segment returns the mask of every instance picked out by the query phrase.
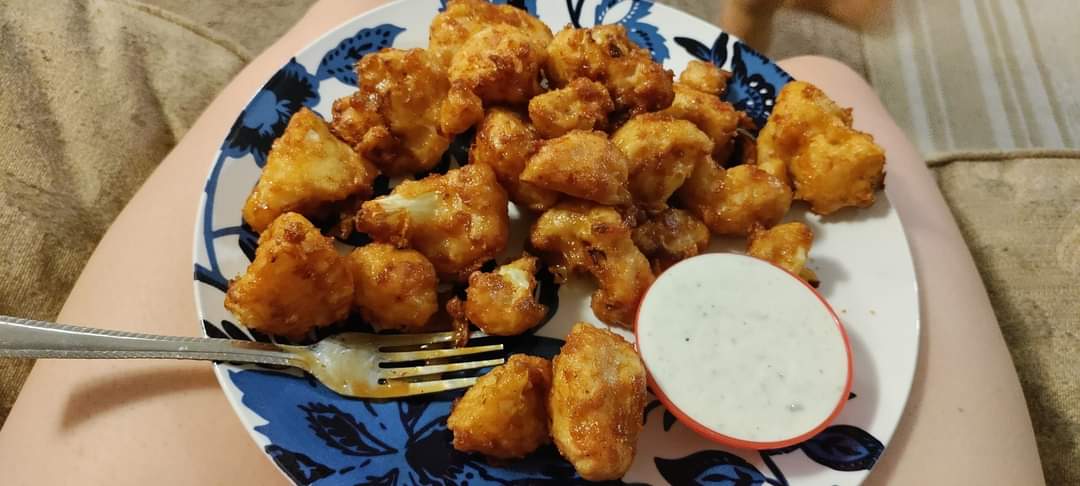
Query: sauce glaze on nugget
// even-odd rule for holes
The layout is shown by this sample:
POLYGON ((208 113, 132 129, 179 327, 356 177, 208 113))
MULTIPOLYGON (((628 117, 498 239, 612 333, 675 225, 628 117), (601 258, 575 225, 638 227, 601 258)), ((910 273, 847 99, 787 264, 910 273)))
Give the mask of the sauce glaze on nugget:
POLYGON ((551 363, 544 358, 515 354, 504 364, 484 375, 455 402, 446 425, 453 433, 453 448, 463 452, 476 452, 491 457, 503 459, 521 458, 549 442, 547 401, 552 379, 551 363))
POLYGON ((506 246, 509 235, 508 201, 506 193, 498 183, 490 166, 471 164, 440 175, 432 175, 420 180, 401 182, 390 194, 363 203, 357 221, 357 230, 367 234, 377 241, 416 249, 431 261, 441 277, 462 282, 487 260, 492 258, 506 246))
POLYGON ((349 268, 355 284, 355 304, 366 321, 379 330, 417 331, 423 329, 438 309, 437 290, 438 282, 435 267, 420 253, 411 249, 400 249, 384 243, 372 243, 357 248, 348 257, 349 268))
POLYGON ((254 259, 244 273, 230 282, 224 305, 246 327, 270 334, 299 339, 315 328, 331 324, 347 317, 352 303, 354 284, 343 257, 337 253, 332 238, 326 237, 304 217, 296 213, 285 213, 277 218, 260 236, 254 259))
POLYGON ((379 172, 371 162, 355 153, 350 147, 333 136, 321 117, 305 107, 292 116, 282 136, 274 141, 261 176, 244 204, 242 217, 255 231, 260 232, 284 212, 296 212, 312 218, 323 216, 333 203, 352 197, 366 198, 371 195, 373 181, 379 172))
POLYGON ((576 323, 569 333, 559 355, 553 359, 553 380, 549 404, 551 416, 551 435, 561 454, 571 463, 582 477, 591 481, 615 480, 622 477, 629 469, 634 458, 638 436, 643 427, 643 413, 646 400, 646 375, 641 359, 631 344, 609 330, 602 330, 585 323, 576 323))

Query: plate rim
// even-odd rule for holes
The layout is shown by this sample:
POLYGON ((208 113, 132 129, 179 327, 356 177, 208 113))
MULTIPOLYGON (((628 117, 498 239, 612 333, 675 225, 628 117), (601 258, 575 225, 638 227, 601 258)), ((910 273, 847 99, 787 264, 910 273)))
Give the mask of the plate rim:
MULTIPOLYGON (((857 472, 861 475, 856 484, 862 484, 873 472, 892 448, 893 439, 911 404, 911 394, 918 369, 922 350, 923 327, 922 322, 923 300, 920 290, 919 274, 911 248, 911 236, 904 211, 894 205, 888 194, 893 186, 886 186, 881 193, 895 212, 903 235, 902 247, 907 259, 904 269, 912 274, 911 284, 916 306, 914 316, 913 339, 914 343, 910 369, 901 375, 908 382, 904 388, 904 402, 895 419, 888 422, 889 435, 881 455, 870 469, 857 472)), ((254 369, 248 366, 214 362, 213 368, 216 379, 234 415, 240 422, 264 458, 289 481, 295 482, 273 459, 262 445, 264 440, 272 444, 268 437, 254 429, 260 425, 256 420, 262 418, 242 403, 242 393, 229 376, 229 371, 235 370, 254 369)), ((273 73, 288 64, 289 60, 298 56, 331 37, 337 35, 348 25, 370 16, 408 4, 416 4, 415 0, 393 0, 347 18, 327 29, 298 49, 290 51, 283 62, 276 63, 273 73)), ((206 191, 206 187, 221 159, 225 158, 223 145, 219 144, 215 150, 202 181, 199 204, 197 206, 193 225, 191 263, 196 266, 199 262, 199 249, 205 222, 205 207, 211 195, 206 191)), ((736 43, 746 45, 741 39, 709 21, 658 0, 645 0, 654 8, 691 19, 714 32, 716 36, 726 34, 736 43)), ((203 302, 199 291, 201 282, 196 278, 192 280, 197 325, 203 321, 203 302)), ((261 84, 245 99, 244 108, 256 98, 262 88, 261 84)), ((762 58, 790 76, 778 61, 760 53, 762 58)), ((221 136, 212 140, 226 140, 230 129, 226 128, 221 136)), ((206 337, 205 328, 200 325, 200 332, 206 337)))

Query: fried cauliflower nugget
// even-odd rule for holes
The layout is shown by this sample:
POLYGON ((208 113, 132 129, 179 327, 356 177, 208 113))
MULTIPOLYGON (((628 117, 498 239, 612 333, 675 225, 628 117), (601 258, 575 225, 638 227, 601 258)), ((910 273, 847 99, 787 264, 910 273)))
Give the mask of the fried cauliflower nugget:
POLYGON ((391 245, 379 243, 372 243, 355 249, 348 257, 348 262, 355 286, 355 305, 360 311, 365 320, 378 330, 392 330, 415 331, 423 328, 438 309, 437 291, 438 281, 434 266, 419 252, 409 249, 399 249, 391 245))
POLYGON ((795 190, 795 199, 810 202, 812 212, 825 215, 848 206, 867 207, 874 203, 876 190, 883 188, 885 156, 883 149, 875 143, 872 136, 852 128, 851 109, 841 108, 816 87, 806 82, 795 81, 785 85, 778 98, 773 113, 758 137, 758 166, 770 173, 785 180, 790 174, 795 190))
POLYGON ((278 217, 261 234, 253 261, 244 274, 230 281, 224 305, 246 327, 267 333, 297 339, 302 337, 312 329, 337 322, 348 316, 354 293, 354 284, 343 257, 337 253, 332 238, 325 237, 306 219, 300 214, 289 212, 278 217))
POLYGON ((447 421, 447 426, 453 433, 453 448, 463 452, 477 452, 493 458, 508 459, 521 458, 549 442, 547 400, 551 388, 552 370, 550 361, 545 358, 515 354, 506 363, 495 368, 483 376, 459 399, 455 401, 447 421))
POLYGON ((366 233, 376 241, 414 248, 430 260, 441 277, 462 281, 473 271, 504 248, 509 236, 508 200, 505 191, 498 185, 494 172, 486 165, 474 165, 470 164, 442 175, 433 175, 418 181, 404 181, 394 188, 391 194, 365 202, 357 219, 357 230, 366 233))
POLYGON ((753 230, 748 239, 747 253, 751 256, 773 263, 801 278, 816 287, 818 283, 817 275, 810 269, 806 267, 807 256, 813 240, 813 232, 806 224, 799 222, 791 222, 775 226, 768 230, 758 227, 753 230))
POLYGON ((629 187, 635 203, 640 207, 653 208, 664 208, 668 200, 692 172, 697 163, 710 162, 713 145, 707 136, 690 122, 653 113, 634 116, 613 134, 611 140, 626 156, 629 163, 629 187))
POLYGON ((557 138, 545 142, 537 153, 530 158, 519 179, 542 188, 607 205, 625 205, 631 203, 631 195, 629 191, 629 163, 624 154, 610 142, 604 132, 575 130, 557 138))
POLYGON ((467 319, 488 334, 505 336, 518 335, 537 325, 547 314, 547 307, 539 303, 535 295, 537 284, 536 275, 538 261, 536 257, 526 255, 489 273, 474 272, 470 275, 465 310, 467 319))
POLYGON ((296 212, 312 217, 321 217, 332 203, 351 197, 370 197, 373 183, 378 171, 372 163, 356 154, 350 147, 333 136, 321 117, 305 107, 292 116, 282 136, 275 140, 259 180, 247 199, 242 210, 244 219, 256 232, 261 232, 283 213, 296 212))
POLYGON ((563 28, 548 45, 548 58, 544 68, 549 80, 555 87, 566 87, 574 78, 584 77, 605 84, 612 98, 616 110, 630 116, 646 112, 664 109, 672 103, 673 95, 672 85, 673 73, 652 59, 649 51, 638 46, 630 40, 624 27, 619 24, 607 24, 585 29, 563 28))
POLYGON ((532 211, 542 211, 554 205, 560 195, 556 192, 538 187, 528 182, 522 182, 519 178, 528 161, 539 149, 542 143, 532 126, 515 112, 502 108, 492 108, 479 126, 469 153, 470 163, 488 165, 493 169, 499 182, 506 190, 511 201, 532 211))
POLYGON ((599 284, 591 299, 591 307, 596 316, 605 323, 628 328, 632 326, 636 311, 642 297, 654 279, 648 260, 633 243, 630 228, 615 209, 582 201, 571 201, 562 203, 542 214, 531 229, 530 242, 533 247, 545 253, 546 260, 554 273, 563 281, 572 273, 591 273, 599 284))
POLYGON ((385 173, 392 176, 409 175, 427 170, 436 165, 449 145, 450 137, 457 132, 440 132, 442 107, 448 95, 449 85, 445 72, 422 48, 405 50, 389 48, 364 56, 357 65, 359 89, 352 95, 334 101, 332 128, 337 135, 374 163, 385 173))
POLYGON ((671 106, 660 113, 676 118, 686 120, 694 124, 713 141, 713 159, 722 163, 728 159, 732 152, 737 128, 743 123, 752 123, 744 113, 735 110, 733 106, 716 95, 696 89, 681 81, 674 85, 675 96, 671 106))
POLYGON ((654 273, 658 274, 677 262, 697 255, 705 251, 709 244, 710 232, 704 223, 690 213, 681 209, 669 208, 647 216, 632 232, 632 239, 641 252, 650 259, 654 273))
POLYGON ((482 30, 471 36, 454 56, 448 71, 448 78, 451 84, 450 96, 443 110, 443 123, 442 128, 444 132, 459 133, 479 122, 483 115, 483 106, 497 103, 524 104, 533 96, 541 92, 540 71, 546 55, 546 44, 539 44, 533 41, 526 32, 511 26, 497 24, 482 30))
POLYGON ((678 84, 709 94, 719 97, 725 94, 728 82, 732 75, 730 72, 723 70, 711 63, 699 60, 691 60, 678 78, 678 84))
POLYGON ((605 129, 607 122, 607 115, 614 110, 614 105, 608 92, 603 84, 582 77, 573 79, 565 87, 537 95, 529 101, 528 110, 530 119, 540 134, 545 138, 554 138, 576 129, 584 130, 605 129))
POLYGON ((718 235, 747 236, 756 225, 767 228, 779 223, 790 208, 792 197, 790 188, 778 179, 755 166, 739 165, 726 171, 712 160, 699 163, 677 194, 684 206, 703 221, 713 233, 718 235))
POLYGON ((631 466, 635 454, 638 436, 643 428, 643 416, 646 399, 646 373, 640 358, 630 343, 608 330, 602 330, 585 323, 576 323, 569 333, 559 355, 553 359, 553 379, 549 401, 551 420, 551 435, 561 455, 570 461, 583 478, 592 481, 614 480, 623 476, 631 466))
POLYGON ((444 11, 435 16, 429 27, 429 50, 441 66, 449 68, 455 56, 473 35, 488 27, 498 25, 514 27, 528 36, 533 44, 544 47, 552 40, 552 33, 546 24, 523 10, 509 5, 495 5, 486 0, 452 0, 447 3, 444 11))

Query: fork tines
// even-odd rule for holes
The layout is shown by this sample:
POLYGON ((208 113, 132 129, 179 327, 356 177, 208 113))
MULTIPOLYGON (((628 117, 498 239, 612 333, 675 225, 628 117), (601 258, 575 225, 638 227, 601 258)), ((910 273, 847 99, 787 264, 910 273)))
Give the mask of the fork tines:
MULTIPOLYGON (((499 366, 506 361, 502 358, 495 358, 455 363, 444 363, 449 359, 495 352, 504 350, 503 344, 496 344, 436 349, 423 349, 412 351, 391 351, 387 349, 453 342, 455 336, 453 332, 423 334, 379 335, 375 341, 379 350, 378 359, 380 365, 428 360, 429 364, 400 367, 380 367, 377 374, 381 381, 385 380, 385 386, 394 388, 397 396, 415 395, 463 388, 473 385, 476 381, 477 377, 468 377, 426 381, 418 381, 414 378, 499 366), (439 363, 429 363, 435 359, 439 363)), ((488 336, 483 332, 475 332, 470 335, 470 340, 488 336)))

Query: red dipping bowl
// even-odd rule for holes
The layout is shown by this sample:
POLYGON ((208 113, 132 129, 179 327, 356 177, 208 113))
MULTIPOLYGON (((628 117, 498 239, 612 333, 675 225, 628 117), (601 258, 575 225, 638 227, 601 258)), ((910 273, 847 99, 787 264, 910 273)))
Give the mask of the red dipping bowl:
POLYGON ((643 297, 635 323, 636 345, 647 370, 650 389, 679 421, 704 438, 732 447, 750 449, 776 449, 803 442, 825 429, 839 414, 847 401, 852 381, 852 364, 850 344, 842 323, 824 298, 804 280, 769 262, 738 254, 713 253, 683 260, 660 275, 643 297))

